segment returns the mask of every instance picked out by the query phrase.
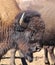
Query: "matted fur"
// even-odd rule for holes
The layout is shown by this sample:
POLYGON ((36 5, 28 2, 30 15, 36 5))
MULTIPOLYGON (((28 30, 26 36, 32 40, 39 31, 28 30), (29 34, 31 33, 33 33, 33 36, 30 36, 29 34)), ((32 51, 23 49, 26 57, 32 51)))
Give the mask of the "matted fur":
MULTIPOLYGON (((22 53, 24 54, 25 57, 29 56, 29 57, 32 57, 30 55, 32 51, 32 50, 30 50, 32 46, 29 41, 30 41, 30 39, 32 38, 32 35, 31 34, 34 34, 32 33, 34 31, 35 32, 37 29, 36 29, 38 26, 41 27, 41 30, 43 30, 41 31, 43 33, 44 32, 44 29, 45 29, 44 22, 42 20, 39 13, 34 11, 25 11, 26 14, 24 15, 24 20, 23 20, 25 24, 28 24, 26 28, 21 25, 20 27, 19 22, 21 16, 20 14, 22 14, 23 12, 20 13, 15 19, 15 21, 12 23, 12 25, 10 25, 6 28, 5 29, 4 28, 2 29, 3 31, 0 32, 4 34, 2 34, 3 36, 1 36, 1 40, 0 41, 1 44, 0 44, 0 51, 2 51, 0 52, 0 59, 8 50, 12 48, 20 49, 22 53), (28 31, 29 32, 31 33, 28 36, 26 32, 28 31), (39 22, 41 22, 39 26, 39 22), (31 28, 31 24, 33 28, 31 28), (37 23, 35 24, 35 23, 37 23), (29 37, 31 37, 29 38, 29 37), (33 18, 33 19, 32 19, 33 18), (34 26, 34 27, 33 26, 34 26), (4 36, 5 35, 5 36, 4 36), (27 35, 27 36, 26 35, 27 35), (27 55, 28 54, 28 55, 27 55)), ((42 36, 39 37, 39 39, 42 38, 42 36)), ((33 38, 35 38, 35 36, 33 35, 34 37, 33 38)), ((38 41, 40 41, 37 39, 38 41)), ((2 21, 1 21, 2 22, 2 21)), ((39 29, 40 30, 40 29, 39 29)), ((40 31, 39 31, 40 32, 40 31)), ((35 46, 36 47, 36 46, 35 46)))

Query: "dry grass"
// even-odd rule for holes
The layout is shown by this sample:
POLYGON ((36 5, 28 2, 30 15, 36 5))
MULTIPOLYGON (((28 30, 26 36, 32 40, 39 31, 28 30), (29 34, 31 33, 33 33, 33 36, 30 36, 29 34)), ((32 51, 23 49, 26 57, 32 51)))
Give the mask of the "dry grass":
MULTIPOLYGON (((45 65, 44 62, 44 50, 43 49, 39 52, 37 52, 33 54, 34 56, 33 62, 31 63, 30 64, 27 60, 28 65, 45 65)), ((10 59, 3 59, 0 61, 0 65, 10 65, 10 59)), ((22 65, 20 58, 17 58, 15 59, 16 65, 22 65)), ((4 56, 7 57, 9 56, 10 58, 11 55, 9 50, 8 53, 4 56)), ((16 55, 18 57, 19 57, 19 52, 17 50, 16 55)), ((51 60, 49 55, 50 62, 51 64, 51 60)), ((55 52, 55 51, 54 50, 54 52, 55 52)))
MULTIPOLYGON (((43 49, 39 52, 34 53, 34 58, 32 63, 29 63, 27 60, 28 65, 45 65, 44 62, 44 50, 43 49)), ((3 59, 0 61, 0 65, 10 65, 10 59, 3 59)), ((17 58, 15 59, 16 65, 22 65, 20 58, 17 58)), ((9 56, 10 58, 11 55, 9 50, 8 53, 4 56, 7 57, 9 56)), ((19 54, 17 50, 16 55, 18 57, 19 57, 19 54)), ((51 60, 49 56, 50 62, 51 60)), ((55 51, 54 50, 54 52, 55 52, 55 51)))
MULTIPOLYGON (((40 52, 38 52, 34 53, 34 59, 32 63, 29 63, 27 60, 28 65, 44 65, 44 53, 42 49, 40 52)), ((1 64, 5 65, 9 65, 10 63, 10 59, 2 59, 0 63, 0 65, 3 65, 1 64)), ((15 59, 16 65, 22 65, 21 60, 18 58, 15 59)), ((11 56, 10 51, 4 56, 8 57, 9 56, 10 57, 11 56)), ((19 56, 18 50, 16 53, 16 56, 19 56)))

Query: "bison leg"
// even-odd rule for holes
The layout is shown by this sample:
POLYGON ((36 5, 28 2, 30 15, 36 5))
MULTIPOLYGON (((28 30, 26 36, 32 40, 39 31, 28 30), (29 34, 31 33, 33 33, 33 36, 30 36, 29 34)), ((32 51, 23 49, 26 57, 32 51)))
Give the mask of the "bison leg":
POLYGON ((51 64, 49 63, 48 54, 48 49, 47 51, 48 46, 44 46, 44 50, 45 62, 44 60, 45 64, 49 64, 47 65, 51 64))
POLYGON ((12 49, 11 52, 10 64, 11 65, 15 65, 15 57, 16 49, 12 49))
POLYGON ((50 57, 52 62, 50 63, 53 65, 55 65, 55 61, 54 50, 54 46, 50 46, 48 49, 50 57))

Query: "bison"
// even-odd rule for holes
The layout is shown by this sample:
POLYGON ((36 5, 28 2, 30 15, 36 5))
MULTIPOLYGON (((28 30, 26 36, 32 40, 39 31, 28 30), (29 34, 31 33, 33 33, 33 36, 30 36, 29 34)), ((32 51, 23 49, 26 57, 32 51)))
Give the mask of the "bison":
MULTIPOLYGON (((3 31, 0 32, 2 35, 0 37, 0 44, 1 42, 0 47, 0 60, 2 56, 10 49, 15 48, 17 51, 19 49, 26 59, 30 61, 30 63, 33 59, 33 54, 31 53, 35 51, 34 47, 35 48, 37 46, 36 50, 38 50, 39 47, 37 43, 36 42, 38 39, 38 44, 39 42, 39 37, 38 37, 36 41, 35 36, 35 35, 37 31, 36 28, 40 26, 43 30, 42 31, 39 29, 39 34, 41 32, 43 35, 44 30, 44 26, 41 25, 44 25, 42 21, 41 17, 39 13, 35 11, 28 11, 30 10, 22 12, 16 16, 15 21, 12 22, 11 25, 8 26, 4 29, 5 28, 1 26, 1 28, 3 31), (39 22, 41 24, 39 25, 36 27, 36 26, 39 22), (36 25, 35 24, 36 22, 36 25)), ((42 38, 42 34, 41 36, 40 34, 40 38, 42 38)), ((1 22, 2 24, 2 19, 1 22)))
MULTIPOLYGON (((55 6, 55 4, 54 3, 55 1, 53 0, 51 1, 51 0, 36 0, 34 1, 34 0, 29 0, 27 1, 27 0, 25 1, 23 0, 22 1, 20 0, 20 2, 18 2, 18 0, 16 0, 17 1, 17 3, 20 3, 18 4, 21 10, 28 10, 29 9, 29 10, 35 10, 35 11, 39 11, 41 14, 45 24, 45 30, 46 30, 46 33, 45 33, 46 35, 45 35, 46 37, 45 37, 47 39, 48 36, 48 43, 46 42, 44 44, 47 44, 47 46, 44 46, 44 53, 45 53, 44 55, 45 55, 45 63, 48 63, 49 65, 48 52, 49 52, 52 62, 53 65, 55 63, 55 59, 54 58, 55 58, 55 56, 54 56, 54 46, 52 42, 50 42, 51 40, 49 40, 51 37, 52 39, 55 38, 54 36, 55 36, 55 29, 54 28, 55 28, 55 7, 54 6, 55 6), (52 45, 50 46, 50 43, 52 43, 52 45), (28 3, 25 3, 25 2, 28 2, 28 3), (24 5, 23 5, 24 4, 24 5), (23 6, 22 6, 23 5, 23 6), (50 43, 49 42, 50 42, 50 43), (48 44, 49 43, 49 44, 48 44)), ((53 42, 55 42, 54 40, 53 42)), ((43 35, 44 36, 44 35, 43 35)))
MULTIPOLYGON (((26 36, 28 36, 27 39, 28 40, 28 38, 30 38, 31 39, 30 42, 29 42, 31 45, 30 45, 30 48, 31 48, 32 52, 39 51, 40 49, 38 49, 40 47, 36 44, 36 41, 35 40, 31 40, 35 38, 32 38, 32 34, 34 35, 35 33, 33 34, 33 32, 35 32, 34 30, 32 30, 32 28, 28 27, 31 26, 31 23, 33 22, 34 23, 40 20, 39 19, 41 19, 40 21, 42 21, 40 14, 37 12, 36 11, 26 10, 26 11, 23 11, 19 13, 18 15, 16 16, 15 21, 16 22, 19 21, 19 18, 21 17, 22 13, 25 13, 25 15, 23 16, 23 22, 21 18, 21 22, 20 25, 23 28, 26 29, 26 33, 27 35, 26 36), (32 21, 32 18, 35 20, 35 22, 34 21, 32 21), (29 32, 27 31, 28 28, 29 32), (35 18, 38 18, 35 20, 35 18), (37 45, 37 48, 36 48, 36 45, 37 45), (34 19, 33 17, 35 17, 34 19), (30 33, 32 31, 32 33, 30 33), (28 25, 30 25, 28 26, 28 25), (31 36, 29 37, 29 36, 31 36), (32 38, 32 39, 31 39, 32 38)), ((12 53, 13 54, 13 62, 16 62, 14 61, 15 58, 14 57, 16 55, 14 53, 16 52, 16 49, 15 50, 14 49, 12 53)), ((23 63, 23 65, 27 65, 27 64, 24 58, 21 59, 23 63)), ((35 29, 35 27, 33 27, 34 26, 34 24, 32 24, 32 27, 35 29)), ((16 28, 20 29, 17 27, 17 25, 16 25, 16 28)), ((21 54, 21 57, 22 57, 22 54, 21 54)), ((16 24, 18 24, 17 22, 16 24)), ((16 30, 16 29, 15 29, 16 30)), ((21 29, 22 30, 22 29, 21 29)))
MULTIPOLYGON (((21 18, 22 13, 26 13, 25 14, 23 17, 23 19, 21 19, 19 25, 20 23, 20 26, 23 28, 20 30, 24 30, 22 29, 24 28, 26 32, 27 42, 29 40, 31 50, 33 51, 31 52, 39 51, 40 49, 39 42, 42 42, 42 37, 44 36, 42 36, 45 28, 45 24, 44 24, 40 14, 38 12, 31 10, 33 11, 29 10, 25 10, 27 11, 19 12, 21 13, 17 15, 15 19, 15 21, 19 21, 20 16, 21 18), (39 36, 37 38, 34 36, 39 36), (40 26, 41 29, 39 29, 40 26), (37 30, 37 28, 38 28, 38 29, 37 30), (37 34, 36 35, 36 33, 37 33, 37 34)), ((22 65, 27 65, 27 64, 25 60, 23 57, 22 60, 23 64, 24 62, 25 61, 25 64, 22 65), (23 60, 24 60, 24 61, 23 62, 23 60)), ((18 29, 17 25, 16 26, 16 29, 14 30, 18 29)), ((19 24, 17 23, 16 24, 19 24)), ((14 52, 15 52, 15 51, 14 50, 14 52)))

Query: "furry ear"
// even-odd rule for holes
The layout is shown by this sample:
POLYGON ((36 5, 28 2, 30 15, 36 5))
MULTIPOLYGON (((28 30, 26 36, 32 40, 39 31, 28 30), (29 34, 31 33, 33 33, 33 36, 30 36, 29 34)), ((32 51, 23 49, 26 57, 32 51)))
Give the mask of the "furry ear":
POLYGON ((23 20, 25 13, 26 12, 24 12, 21 17, 19 22, 20 26, 23 22, 23 20))

